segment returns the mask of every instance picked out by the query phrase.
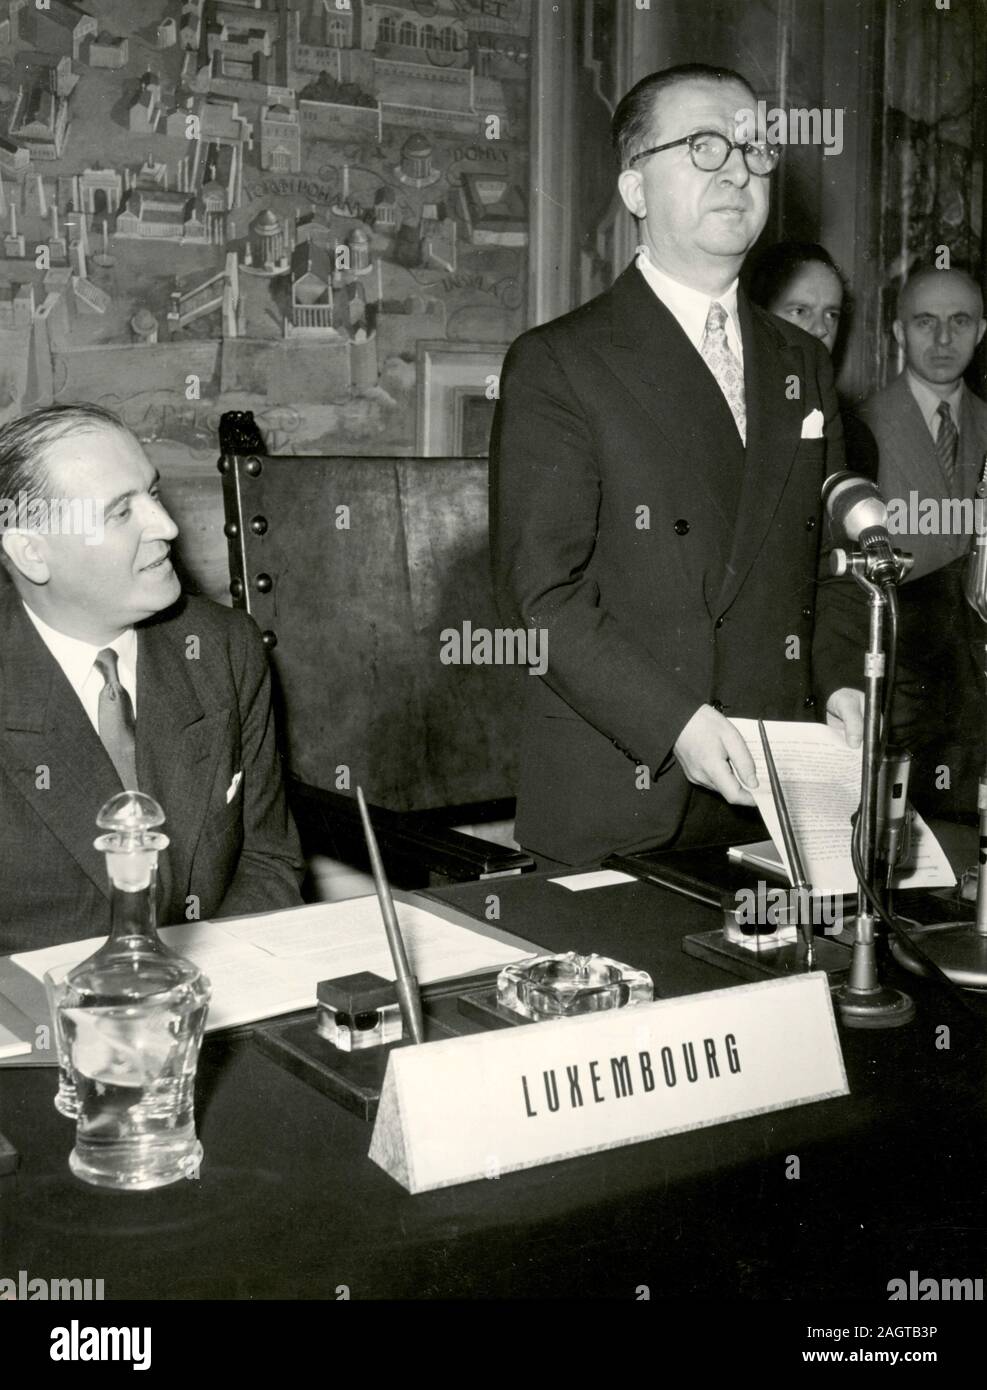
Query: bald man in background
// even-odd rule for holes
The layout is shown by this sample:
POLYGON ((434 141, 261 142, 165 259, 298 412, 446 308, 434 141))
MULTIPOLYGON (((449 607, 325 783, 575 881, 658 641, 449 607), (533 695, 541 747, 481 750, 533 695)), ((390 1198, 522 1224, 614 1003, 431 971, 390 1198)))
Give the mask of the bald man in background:
MULTIPOLYGON (((901 291, 893 332, 907 364, 899 377, 858 406, 859 417, 874 435, 879 451, 878 484, 894 515, 908 516, 908 530, 892 532, 896 547, 915 556, 915 565, 900 588, 900 628, 893 738, 913 751, 912 797, 919 809, 936 816, 975 812, 977 779, 983 765, 987 691, 983 670, 986 627, 964 599, 964 581, 972 540, 969 505, 965 516, 949 503, 973 500, 987 453, 987 406, 962 380, 985 331, 983 296, 978 284, 964 270, 923 268, 914 271, 901 291), (925 521, 915 526, 926 498, 925 521), (940 522, 934 531, 927 529, 934 517, 940 522)), ((826 675, 838 684, 861 684, 867 621, 863 596, 852 581, 842 581, 848 621, 842 634, 831 630, 821 638, 826 675)))

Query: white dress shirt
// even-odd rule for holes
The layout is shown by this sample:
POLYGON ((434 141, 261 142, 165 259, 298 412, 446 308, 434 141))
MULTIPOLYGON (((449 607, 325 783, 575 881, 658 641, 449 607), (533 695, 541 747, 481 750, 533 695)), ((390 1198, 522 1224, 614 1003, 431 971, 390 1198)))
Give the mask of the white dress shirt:
POLYGON ((949 405, 953 422, 959 434, 960 428, 960 411, 964 386, 964 382, 960 380, 951 394, 944 398, 939 396, 923 381, 916 376, 910 368, 906 368, 908 384, 934 441, 938 439, 938 432, 942 422, 938 412, 939 406, 944 399, 949 405))
POLYGON ((710 305, 715 302, 721 303, 727 314, 725 333, 730 348, 742 366, 744 360, 737 305, 738 279, 734 280, 730 286, 719 295, 713 296, 683 284, 657 268, 645 247, 641 245, 637 249, 636 265, 655 294, 679 323, 689 340, 698 351, 704 334, 710 305))
POLYGON ((128 629, 112 642, 97 646, 66 635, 52 628, 25 603, 24 608, 27 615, 79 698, 94 729, 98 733, 98 711, 99 697, 105 683, 102 675, 93 665, 99 652, 111 646, 117 653, 119 682, 129 694, 136 719, 136 685, 137 639, 135 629, 128 629))

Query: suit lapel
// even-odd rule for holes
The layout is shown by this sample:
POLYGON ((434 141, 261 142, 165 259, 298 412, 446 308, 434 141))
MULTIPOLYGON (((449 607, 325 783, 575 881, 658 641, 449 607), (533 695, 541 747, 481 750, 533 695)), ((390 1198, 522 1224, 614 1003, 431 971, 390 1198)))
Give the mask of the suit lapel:
POLYGON ((2 757, 9 773, 27 801, 102 893, 110 897, 104 857, 92 845, 97 835, 96 816, 103 803, 122 789, 119 778, 71 685, 22 610, 20 598, 11 589, 2 602, 3 671, 2 757))
POLYGON ((747 446, 731 548, 717 607, 722 612, 733 602, 765 541, 799 445, 804 414, 804 356, 801 350, 785 342, 762 318, 752 312, 743 292, 737 297, 743 342, 747 423, 747 446), (792 399, 789 378, 794 375, 803 383, 803 399, 792 399))
POLYGON ((931 535, 922 530, 922 503, 928 498, 936 505, 939 499, 956 495, 973 497, 979 474, 978 461, 968 453, 972 440, 965 439, 968 402, 965 397, 960 412, 961 439, 958 460, 958 488, 947 480, 930 429, 909 384, 907 371, 862 405, 860 415, 872 427, 879 442, 880 455, 878 481, 882 496, 904 508, 906 518, 896 543, 914 557, 915 565, 906 582, 913 583, 962 555, 970 546, 965 534, 942 534, 938 528, 931 535), (912 530, 915 502, 919 508, 916 530, 912 530))
POLYGON ((733 417, 720 389, 675 318, 652 291, 637 268, 632 264, 612 286, 612 339, 604 354, 610 367, 650 417, 660 435, 655 449, 680 462, 682 470, 702 495, 700 502, 712 519, 725 557, 733 524, 729 473, 742 467, 743 448, 733 417))
POLYGON ((916 489, 921 497, 934 494, 937 488, 939 496, 948 495, 948 485, 931 435, 921 410, 908 384, 907 376, 904 372, 889 386, 887 394, 887 423, 885 429, 889 444, 882 452, 881 485, 888 491, 906 498, 910 489, 916 489))
POLYGON ((192 860, 201 832, 230 710, 205 711, 189 675, 185 625, 173 618, 153 621, 138 629, 137 708, 136 756, 139 785, 161 803, 167 817, 164 827, 171 844, 159 863, 159 902, 176 914, 188 890, 192 860))
MULTIPOLYGON (((13 587, 0 596, 0 760, 24 797, 79 866, 108 899, 109 891, 104 858, 93 846, 98 830, 94 819, 104 802, 122 790, 118 775, 73 689, 24 613, 13 587), (44 786, 43 769, 48 769, 48 787, 44 786)), ((162 803, 171 845, 159 862, 159 902, 176 913, 187 890, 192 861, 201 832, 230 714, 227 708, 204 710, 188 673, 185 625, 173 618, 154 620, 138 630, 136 755, 139 786, 162 803)))
MULTIPOLYGON (((886 493, 907 498, 910 489, 916 490, 921 498, 930 495, 951 496, 953 489, 944 472, 932 435, 908 382, 907 372, 903 372, 884 390, 881 410, 881 428, 888 442, 882 452, 881 481, 886 493)), ((987 448, 987 408, 982 412, 977 411, 977 399, 968 389, 963 392, 959 414, 960 443, 958 460, 962 496, 972 496, 979 481, 987 448)))
POLYGON ((968 388, 963 391, 960 412, 960 462, 967 495, 973 496, 979 483, 984 469, 987 450, 987 410, 977 410, 977 400, 968 388))

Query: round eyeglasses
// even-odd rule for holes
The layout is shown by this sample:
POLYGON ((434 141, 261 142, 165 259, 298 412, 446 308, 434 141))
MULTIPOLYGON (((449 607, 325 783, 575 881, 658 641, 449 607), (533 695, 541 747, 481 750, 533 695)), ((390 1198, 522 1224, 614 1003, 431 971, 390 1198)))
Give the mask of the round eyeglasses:
POLYGON ((692 162, 697 169, 704 172, 715 172, 724 166, 734 149, 740 149, 747 170, 752 176, 765 177, 774 172, 780 157, 779 146, 765 143, 739 142, 732 141, 718 131, 701 131, 693 133, 671 142, 643 150, 635 154, 629 161, 629 166, 650 155, 683 145, 688 146, 692 162))

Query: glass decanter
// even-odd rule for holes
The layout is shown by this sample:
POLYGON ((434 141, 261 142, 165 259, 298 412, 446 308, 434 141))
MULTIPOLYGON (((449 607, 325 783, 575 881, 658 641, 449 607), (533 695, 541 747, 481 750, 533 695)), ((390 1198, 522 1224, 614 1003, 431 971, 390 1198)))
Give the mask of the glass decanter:
POLYGON ((158 937, 155 922, 155 888, 158 853, 170 843, 157 829, 166 819, 160 805, 148 795, 129 790, 115 795, 100 810, 96 824, 106 832, 94 842, 105 855, 111 887, 111 931, 103 946, 69 973, 58 1014, 70 1077, 76 1093, 77 1140, 69 1160, 71 1171, 91 1184, 124 1190, 145 1190, 197 1175, 202 1152, 194 1124, 194 1080, 210 995, 210 984, 197 965, 171 951, 158 937))

